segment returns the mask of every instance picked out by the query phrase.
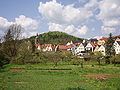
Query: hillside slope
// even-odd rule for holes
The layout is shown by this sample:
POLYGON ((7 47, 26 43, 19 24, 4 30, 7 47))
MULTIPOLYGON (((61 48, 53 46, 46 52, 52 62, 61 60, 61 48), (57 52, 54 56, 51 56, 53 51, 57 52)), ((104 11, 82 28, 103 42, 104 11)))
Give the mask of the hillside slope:
MULTIPOLYGON (((57 44, 66 44, 66 43, 71 41, 76 42, 80 42, 84 39, 80 38, 78 38, 74 36, 70 35, 66 33, 55 31, 54 32, 50 32, 41 34, 38 35, 39 42, 42 44, 46 43, 57 44)), ((36 36, 32 36, 34 37, 30 37, 30 40, 34 41, 36 36)))

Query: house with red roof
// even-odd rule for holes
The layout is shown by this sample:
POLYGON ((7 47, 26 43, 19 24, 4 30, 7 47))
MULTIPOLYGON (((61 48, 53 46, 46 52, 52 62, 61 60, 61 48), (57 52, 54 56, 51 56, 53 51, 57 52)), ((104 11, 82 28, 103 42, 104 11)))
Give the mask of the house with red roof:
POLYGON ((76 48, 75 53, 78 54, 84 52, 85 52, 85 47, 83 43, 80 43, 78 47, 76 48))
POLYGON ((92 42, 88 42, 85 48, 87 52, 88 51, 92 51, 92 53, 97 45, 96 43, 92 42))
POLYGON ((104 37, 100 39, 99 39, 97 43, 99 45, 104 45, 106 41, 107 43, 108 39, 109 38, 104 37))
POLYGON ((73 45, 58 45, 58 49, 62 51, 71 51, 73 45))

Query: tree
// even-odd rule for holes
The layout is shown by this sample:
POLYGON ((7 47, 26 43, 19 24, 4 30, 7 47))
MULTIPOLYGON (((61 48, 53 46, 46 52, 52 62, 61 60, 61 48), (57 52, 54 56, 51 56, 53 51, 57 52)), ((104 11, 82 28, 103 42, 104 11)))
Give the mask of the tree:
POLYGON ((120 64, 120 54, 116 55, 115 55, 110 58, 110 59, 112 63, 112 65, 113 63, 115 67, 116 64, 120 64))
POLYGON ((110 56, 115 55, 114 45, 113 47, 113 45, 114 41, 112 37, 112 33, 110 33, 109 36, 108 41, 105 43, 106 49, 106 63, 109 64, 110 62, 109 58, 107 58, 108 57, 112 57, 110 56))
POLYGON ((92 57, 95 57, 93 58, 97 60, 99 66, 100 64, 101 66, 101 62, 103 58, 103 56, 100 52, 96 52, 98 53, 94 53, 96 54, 92 57))
POLYGON ((3 68, 4 65, 9 63, 9 59, 5 57, 5 56, 2 50, 2 43, 0 41, 0 69, 3 68))
POLYGON ((5 56, 1 50, 0 51, 0 69, 3 68, 4 65, 9 63, 10 60, 7 58, 5 56))
POLYGON ((67 51, 68 52, 62 52, 62 61, 68 63, 69 65, 72 58, 73 58, 73 54, 71 52, 67 51))
POLYGON ((116 54, 115 53, 115 51, 113 45, 114 41, 112 37, 112 33, 110 33, 109 36, 108 40, 105 45, 106 45, 106 55, 109 56, 116 54))
POLYGON ((20 25, 14 24, 10 26, 7 31, 5 35, 4 36, 3 47, 3 51, 6 57, 10 59, 12 64, 13 61, 15 61, 15 57, 17 56, 18 52, 19 44, 20 46, 18 39, 19 41, 21 33, 22 27, 20 25))
POLYGON ((20 64, 25 64, 27 62, 29 62, 27 61, 32 59, 32 45, 30 41, 22 40, 18 50, 17 58, 16 56, 17 62, 15 63, 20 64))
POLYGON ((48 58, 54 63, 54 67, 56 67, 58 64, 58 62, 62 61, 62 52, 51 52, 50 51, 49 56, 48 58))

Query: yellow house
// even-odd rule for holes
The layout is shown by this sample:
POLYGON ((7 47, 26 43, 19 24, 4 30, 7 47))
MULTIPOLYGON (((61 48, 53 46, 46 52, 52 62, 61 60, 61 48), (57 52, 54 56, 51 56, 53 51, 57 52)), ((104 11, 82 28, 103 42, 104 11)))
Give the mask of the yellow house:
POLYGON ((102 44, 101 46, 96 46, 95 51, 94 49, 94 53, 101 52, 101 54, 105 56, 106 55, 105 52, 105 48, 102 44))
POLYGON ((98 45, 104 45, 105 43, 108 39, 109 38, 104 38, 104 37, 98 40, 98 45))

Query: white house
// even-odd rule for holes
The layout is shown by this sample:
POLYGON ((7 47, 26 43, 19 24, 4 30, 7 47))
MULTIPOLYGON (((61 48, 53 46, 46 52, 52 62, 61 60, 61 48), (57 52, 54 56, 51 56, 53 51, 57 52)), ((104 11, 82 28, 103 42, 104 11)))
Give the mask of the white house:
POLYGON ((120 54, 120 41, 115 41, 114 44, 115 53, 118 54, 120 54))
POLYGON ((90 42, 85 46, 87 47, 85 47, 87 51, 92 51, 93 53, 95 46, 95 44, 91 42, 90 42))
POLYGON ((72 52, 75 56, 77 52, 76 53, 77 46, 73 44, 72 48, 71 49, 72 52))
POLYGON ((53 51, 52 46, 52 44, 44 44, 43 52, 44 51, 53 51))
POLYGON ((85 51, 85 48, 82 42, 76 49, 76 51, 75 49, 76 53, 80 53, 84 51, 85 51))
POLYGON ((72 40, 71 42, 69 42, 65 45, 72 45, 73 44, 72 40))

